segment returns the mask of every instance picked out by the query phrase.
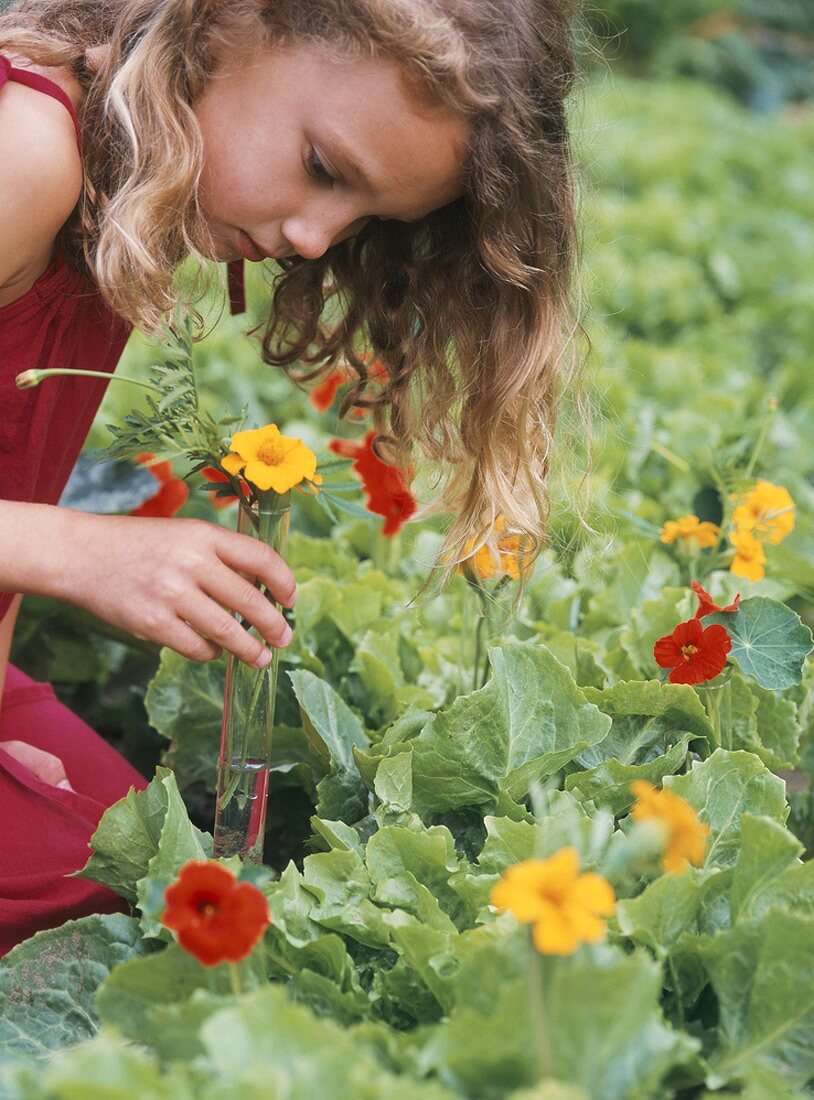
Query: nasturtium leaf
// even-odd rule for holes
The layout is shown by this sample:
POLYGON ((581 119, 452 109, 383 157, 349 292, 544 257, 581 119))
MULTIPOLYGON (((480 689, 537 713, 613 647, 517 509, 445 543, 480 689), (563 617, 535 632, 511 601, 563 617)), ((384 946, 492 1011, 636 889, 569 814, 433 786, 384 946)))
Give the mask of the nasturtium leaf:
POLYGON ((754 816, 747 813, 741 817, 740 849, 734 871, 730 895, 731 903, 731 917, 733 924, 742 917, 748 918, 761 897, 771 893, 771 884, 788 869, 798 866, 804 847, 791 832, 770 818, 754 816))
POLYGON ((814 973, 814 917, 780 910, 772 910, 759 919, 739 922, 734 928, 711 939, 704 946, 704 958, 719 1005, 719 1050, 710 1055, 711 1075, 707 1083, 713 1087, 722 1085, 743 1070, 755 1064, 764 1064, 784 1074, 791 1083, 801 1087, 814 1073, 814 973))
POLYGON ((744 673, 753 677, 761 687, 768 689, 787 688, 801 681, 803 662, 814 644, 811 631, 788 606, 767 597, 754 597, 742 601, 737 612, 711 614, 702 620, 704 627, 717 622, 725 627, 732 640, 731 658, 739 664, 744 673))
POLYGON ((7 1054, 38 1058, 92 1037, 99 1027, 95 1002, 98 988, 107 975, 121 964, 145 953, 136 920, 121 914, 96 914, 65 923, 61 927, 40 932, 17 946, 0 961, 0 1046, 7 1054))
POLYGON ((707 760, 694 762, 689 774, 665 777, 664 786, 690 803, 703 821, 711 826, 704 866, 727 866, 736 862, 740 845, 740 818, 746 812, 756 815, 765 815, 782 824, 788 815, 784 781, 771 773, 755 755, 746 752, 717 749, 707 760))
POLYGON ((502 793, 517 801, 536 783, 548 778, 583 749, 603 739, 611 721, 586 699, 566 668, 542 645, 513 644, 489 650, 493 676, 483 689, 457 699, 431 719, 418 737, 411 740, 413 769, 413 809, 420 814, 435 813, 467 806, 495 808, 502 793))
POLYGON ((159 767, 147 789, 140 792, 133 790, 106 811, 90 841, 92 854, 79 876, 106 885, 132 903, 138 901, 136 882, 147 875, 151 860, 158 853, 163 832, 176 839, 165 844, 166 858, 172 861, 171 845, 177 841, 184 851, 193 850, 209 855, 212 850, 212 838, 191 826, 172 771, 159 767))

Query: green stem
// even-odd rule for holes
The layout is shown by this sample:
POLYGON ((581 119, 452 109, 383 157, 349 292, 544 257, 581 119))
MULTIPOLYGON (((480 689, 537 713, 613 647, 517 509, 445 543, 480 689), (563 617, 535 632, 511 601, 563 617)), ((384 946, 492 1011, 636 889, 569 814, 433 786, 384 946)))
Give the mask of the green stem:
POLYGON ((751 477, 758 458, 766 439, 778 407, 776 399, 769 399, 767 406, 767 413, 748 465, 745 474, 746 478, 751 477))
POLYGON ((229 969, 231 986, 233 992, 236 996, 240 996, 244 991, 244 986, 239 964, 231 962, 228 965, 229 969))
POLYGON ((546 1018, 542 968, 545 961, 534 948, 529 936, 530 968, 530 976, 529 985, 531 1014, 534 1028, 538 1064, 539 1080, 542 1081, 552 1076, 550 1037, 546 1018))
POLYGON ((651 449, 666 459, 671 463, 684 472, 691 472, 691 467, 689 463, 674 452, 656 440, 652 440, 650 444, 651 449))
POLYGON ((472 690, 475 691, 481 686, 481 665, 483 654, 483 639, 484 625, 487 619, 486 603, 483 591, 479 586, 478 593, 480 604, 475 634, 475 648, 473 664, 473 673, 472 690))
POLYGON ((41 370, 37 369, 29 372, 22 372, 32 380, 18 388, 30 388, 37 385, 46 378, 53 376, 77 376, 88 377, 110 381, 125 382, 148 389, 157 394, 161 394, 161 390, 152 384, 125 376, 112 375, 102 371, 95 371, 83 369, 53 368, 41 370))

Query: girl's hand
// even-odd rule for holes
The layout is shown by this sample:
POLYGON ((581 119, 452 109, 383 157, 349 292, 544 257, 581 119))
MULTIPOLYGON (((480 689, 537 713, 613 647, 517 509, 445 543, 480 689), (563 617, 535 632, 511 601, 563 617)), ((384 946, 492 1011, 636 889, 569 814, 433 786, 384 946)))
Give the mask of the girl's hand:
POLYGON ((248 664, 261 668, 271 660, 271 652, 229 613, 234 612, 257 630, 270 646, 283 647, 291 640, 291 630, 282 615, 254 585, 256 579, 284 606, 292 607, 297 596, 293 574, 281 557, 261 542, 202 520, 96 516, 62 510, 63 538, 56 562, 52 562, 49 593, 75 604, 140 639, 170 647, 187 658, 203 662, 217 658, 224 648, 248 664))

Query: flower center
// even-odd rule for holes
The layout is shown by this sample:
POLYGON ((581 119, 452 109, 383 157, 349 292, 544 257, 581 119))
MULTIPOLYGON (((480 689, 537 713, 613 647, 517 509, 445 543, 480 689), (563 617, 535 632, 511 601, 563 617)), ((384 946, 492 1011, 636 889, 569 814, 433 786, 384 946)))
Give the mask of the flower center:
POLYGON ((281 441, 272 439, 263 442, 257 450, 256 455, 257 460, 268 466, 276 466, 282 463, 286 454, 285 448, 281 441))
POLYGON ((683 655, 688 661, 691 657, 691 656, 698 652, 698 647, 690 643, 689 643, 682 646, 681 649, 683 655))
POLYGON ((210 900, 204 900, 199 900, 196 906, 199 915, 204 918, 209 918, 215 915, 218 910, 218 906, 210 900))

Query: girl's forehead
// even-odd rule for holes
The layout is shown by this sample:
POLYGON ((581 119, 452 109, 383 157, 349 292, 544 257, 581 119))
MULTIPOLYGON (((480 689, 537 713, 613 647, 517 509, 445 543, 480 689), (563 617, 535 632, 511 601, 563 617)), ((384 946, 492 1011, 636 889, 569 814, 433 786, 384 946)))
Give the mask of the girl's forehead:
POLYGON ((315 46, 288 44, 265 49, 249 66, 214 81, 215 94, 223 100, 225 109, 251 103, 254 120, 267 119, 271 134, 281 126, 299 127, 340 174, 343 182, 365 193, 380 209, 381 216, 416 219, 461 195, 469 137, 469 122, 445 106, 432 107, 425 96, 419 95, 396 61, 383 57, 342 58, 315 46))

